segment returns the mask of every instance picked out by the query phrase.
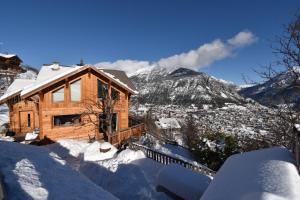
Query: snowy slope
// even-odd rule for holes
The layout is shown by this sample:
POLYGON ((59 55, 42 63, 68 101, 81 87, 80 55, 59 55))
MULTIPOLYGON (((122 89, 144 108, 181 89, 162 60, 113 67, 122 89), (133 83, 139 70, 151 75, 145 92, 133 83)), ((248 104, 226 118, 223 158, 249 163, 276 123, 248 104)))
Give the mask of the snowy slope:
POLYGON ((240 200, 251 200, 255 199, 260 200, 300 200, 300 177, 296 168, 293 163, 294 161, 291 153, 286 149, 277 147, 277 148, 264 149, 236 155, 229 157, 216 175, 204 194, 201 200, 217 200, 221 199, 240 200))
POLYGON ((4 177, 3 181, 6 189, 8 199, 79 199, 77 200, 86 199, 116 199, 113 195, 102 189, 101 187, 97 186, 84 176, 69 167, 56 155, 45 149, 45 148, 9 142, 0 142, 0 172, 4 177))
MULTIPOLYGON (((251 98, 259 102, 264 105, 275 105, 289 103, 293 103, 300 102, 300 88, 298 87, 290 87, 290 86, 294 81, 294 76, 293 72, 289 71, 281 73, 270 80, 267 81, 261 84, 255 85, 251 87, 243 88, 241 89, 239 93, 243 96, 251 98)), ((300 80, 296 80, 297 85, 299 85, 300 84, 300 80)), ((295 72, 300 73, 299 70, 295 72)))

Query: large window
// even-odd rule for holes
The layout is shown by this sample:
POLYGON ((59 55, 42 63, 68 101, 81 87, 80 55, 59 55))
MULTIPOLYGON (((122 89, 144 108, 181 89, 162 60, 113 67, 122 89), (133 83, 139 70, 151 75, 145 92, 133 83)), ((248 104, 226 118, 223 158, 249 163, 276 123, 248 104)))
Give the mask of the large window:
POLYGON ((98 81, 98 98, 102 98, 102 99, 106 98, 106 97, 108 93, 108 88, 107 84, 105 84, 99 80, 98 81))
POLYGON ((81 99, 81 80, 78 80, 70 84, 71 92, 71 101, 80 101, 81 99))
POLYGON ((53 94, 53 102, 63 102, 64 100, 64 88, 60 88, 62 89, 59 89, 55 91, 51 94, 53 94))
POLYGON ((116 90, 113 88, 111 88, 111 98, 114 100, 119 100, 120 98, 120 93, 116 90))
POLYGON ((56 126, 70 126, 78 124, 80 124, 81 120, 81 119, 80 115, 61 115, 59 116, 54 116, 53 119, 53 125, 56 126))
MULTIPOLYGON (((102 112, 99 116, 99 121, 100 121, 99 125, 100 125, 99 127, 99 131, 103 133, 106 133, 107 131, 107 127, 105 122, 106 118, 106 115, 103 113, 102 112)), ((112 127, 112 132, 116 132, 117 131, 118 123, 118 119, 117 115, 118 117, 117 113, 113 113, 112 118, 111 129, 112 127)))

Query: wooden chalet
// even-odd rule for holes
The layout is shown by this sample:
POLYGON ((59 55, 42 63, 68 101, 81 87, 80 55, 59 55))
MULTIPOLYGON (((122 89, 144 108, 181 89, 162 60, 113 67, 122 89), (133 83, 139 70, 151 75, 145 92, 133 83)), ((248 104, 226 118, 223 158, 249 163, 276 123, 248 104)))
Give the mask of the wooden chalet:
POLYGON ((18 72, 23 72, 23 70, 20 66, 20 65, 22 62, 22 61, 17 55, 13 54, 4 54, 0 53, 0 72, 8 70, 18 72))
POLYGON ((39 129, 39 137, 41 140, 45 138, 55 141, 62 138, 83 139, 87 139, 94 136, 98 139, 103 139, 105 130, 101 122, 102 110, 98 109, 99 115, 95 116, 85 117, 81 113, 85 113, 91 101, 95 102, 102 97, 102 92, 105 88, 109 95, 118 95, 118 100, 114 108, 112 120, 112 127, 113 133, 108 136, 108 141, 114 144, 118 144, 132 136, 139 136, 144 130, 143 123, 133 127, 129 127, 128 111, 130 96, 137 93, 134 86, 123 71, 115 70, 99 69, 93 66, 89 65, 71 67, 61 66, 56 63, 51 65, 44 65, 41 69, 36 80, 32 80, 16 79, 0 99, 0 104, 6 103, 9 108, 10 130, 19 135, 39 129), (95 127, 95 123, 89 123, 89 120, 94 121, 98 121, 98 127, 95 127))

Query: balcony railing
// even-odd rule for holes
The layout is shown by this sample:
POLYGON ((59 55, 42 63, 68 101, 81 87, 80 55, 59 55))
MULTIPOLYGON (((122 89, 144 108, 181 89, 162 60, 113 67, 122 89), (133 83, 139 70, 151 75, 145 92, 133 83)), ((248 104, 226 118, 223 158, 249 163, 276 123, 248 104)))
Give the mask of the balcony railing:
POLYGON ((108 135, 108 142, 116 146, 120 145, 123 141, 127 140, 132 137, 139 137, 144 134, 145 134, 145 126, 143 123, 125 129, 119 130, 120 131, 108 135))

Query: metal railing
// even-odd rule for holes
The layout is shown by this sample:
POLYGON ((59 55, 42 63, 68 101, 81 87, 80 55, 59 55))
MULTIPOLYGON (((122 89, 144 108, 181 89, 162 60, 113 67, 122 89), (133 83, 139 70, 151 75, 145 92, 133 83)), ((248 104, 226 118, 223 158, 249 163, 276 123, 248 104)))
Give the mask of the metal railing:
POLYGON ((128 147, 133 150, 138 151, 136 150, 141 150, 145 155, 146 157, 151 159, 162 164, 167 165, 171 163, 179 164, 180 165, 188 169, 190 169, 197 172, 203 173, 210 176, 214 176, 216 173, 216 172, 210 169, 205 166, 201 165, 196 165, 192 163, 185 161, 181 159, 177 158, 171 156, 154 150, 148 147, 135 143, 130 143, 128 147))

